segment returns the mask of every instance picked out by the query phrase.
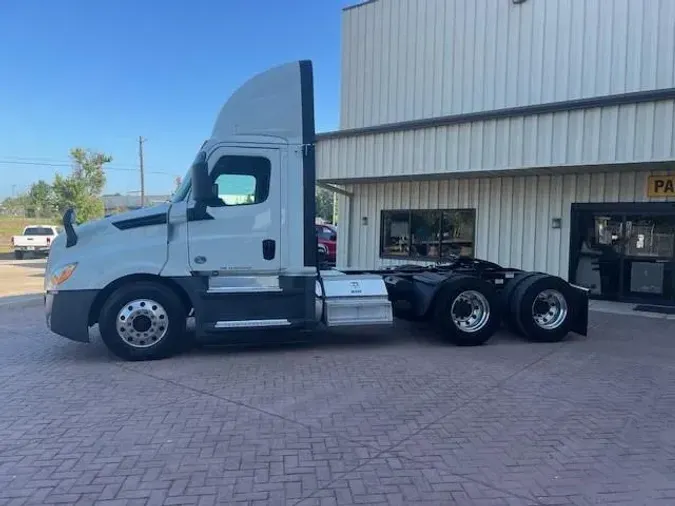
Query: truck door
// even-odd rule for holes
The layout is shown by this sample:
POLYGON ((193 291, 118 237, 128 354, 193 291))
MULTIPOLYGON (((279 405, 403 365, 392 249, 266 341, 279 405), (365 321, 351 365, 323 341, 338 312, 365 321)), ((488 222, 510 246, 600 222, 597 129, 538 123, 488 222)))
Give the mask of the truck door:
POLYGON ((281 264, 279 243, 281 234, 280 203, 280 171, 281 155, 279 147, 247 147, 220 145, 209 154, 208 162, 212 181, 217 190, 219 200, 215 206, 209 206, 205 215, 195 219, 188 219, 188 244, 189 264, 192 272, 208 272, 214 277, 278 275, 281 264))

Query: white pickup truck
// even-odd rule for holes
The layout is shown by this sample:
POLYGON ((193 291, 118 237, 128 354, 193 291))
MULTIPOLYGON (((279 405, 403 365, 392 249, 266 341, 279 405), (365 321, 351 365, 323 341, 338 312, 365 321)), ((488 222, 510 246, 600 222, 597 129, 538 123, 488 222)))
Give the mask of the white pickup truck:
POLYGON ((12 237, 12 244, 14 251, 15 259, 23 259, 26 253, 32 253, 35 255, 42 255, 47 256, 49 252, 54 239, 59 235, 59 227, 48 225, 30 225, 25 227, 22 234, 12 237))

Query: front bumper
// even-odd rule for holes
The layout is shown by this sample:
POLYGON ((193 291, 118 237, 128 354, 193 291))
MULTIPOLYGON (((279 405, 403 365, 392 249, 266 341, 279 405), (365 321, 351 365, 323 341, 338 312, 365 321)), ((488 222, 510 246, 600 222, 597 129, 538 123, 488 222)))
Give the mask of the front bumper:
POLYGON ((83 342, 89 342, 89 312, 98 292, 97 290, 75 290, 71 291, 48 291, 45 295, 45 315, 48 328, 53 332, 74 341, 83 342))

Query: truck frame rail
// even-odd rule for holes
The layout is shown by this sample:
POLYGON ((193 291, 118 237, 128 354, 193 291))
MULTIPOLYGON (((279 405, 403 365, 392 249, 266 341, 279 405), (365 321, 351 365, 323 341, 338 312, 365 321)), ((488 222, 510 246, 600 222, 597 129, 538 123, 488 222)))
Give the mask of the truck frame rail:
POLYGON ((562 340, 571 332, 586 336, 588 329, 588 290, 570 283, 559 277, 543 273, 505 267, 485 260, 463 257, 458 257, 435 265, 406 264, 375 270, 341 269, 346 275, 375 274, 383 277, 395 317, 403 320, 432 322, 447 340, 457 345, 470 346, 485 344, 502 325, 512 332, 535 342, 556 342, 562 340))

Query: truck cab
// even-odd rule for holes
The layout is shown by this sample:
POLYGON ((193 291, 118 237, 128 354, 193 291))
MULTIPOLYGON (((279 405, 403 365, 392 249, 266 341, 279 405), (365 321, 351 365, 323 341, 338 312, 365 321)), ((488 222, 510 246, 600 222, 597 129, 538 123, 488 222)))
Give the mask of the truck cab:
POLYGON ((318 270, 315 222, 315 137, 312 66, 310 61, 298 61, 275 67, 252 78, 232 94, 219 113, 209 138, 202 146, 182 184, 169 203, 133 211, 76 226, 76 210, 69 210, 63 218, 65 232, 52 243, 45 276, 46 319, 51 331, 77 341, 89 341, 89 328, 97 323, 104 342, 116 354, 127 359, 158 358, 172 354, 183 345, 186 316, 194 313, 198 338, 251 329, 310 329, 319 324, 391 324, 392 310, 382 276, 367 275, 349 276, 334 271, 323 279, 318 270))

